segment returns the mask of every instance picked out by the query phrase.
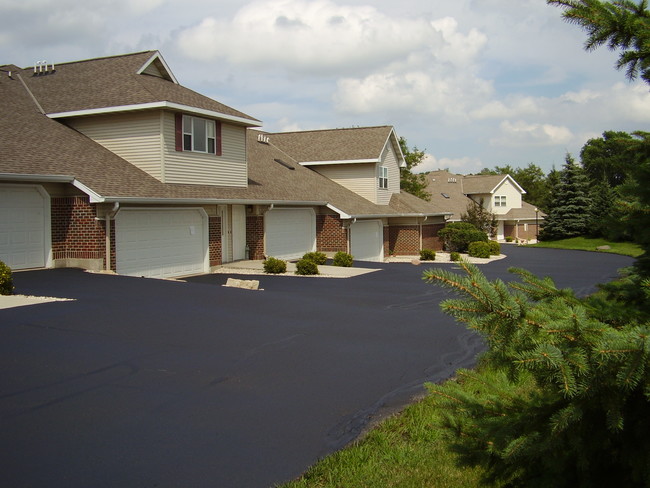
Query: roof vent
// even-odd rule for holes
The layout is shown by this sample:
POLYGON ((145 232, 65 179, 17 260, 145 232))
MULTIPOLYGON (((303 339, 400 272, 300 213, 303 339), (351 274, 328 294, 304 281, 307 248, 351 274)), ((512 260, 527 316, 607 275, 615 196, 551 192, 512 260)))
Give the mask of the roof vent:
POLYGON ((44 61, 35 61, 33 69, 33 76, 38 76, 53 73, 55 72, 54 62, 49 67, 47 61, 43 60, 44 61))
POLYGON ((452 177, 448 178, 448 183, 457 183, 457 179, 455 178, 452 177))
POLYGON ((259 134, 257 139, 259 143, 268 144, 270 144, 270 140, 268 136, 266 136, 263 134, 259 134))

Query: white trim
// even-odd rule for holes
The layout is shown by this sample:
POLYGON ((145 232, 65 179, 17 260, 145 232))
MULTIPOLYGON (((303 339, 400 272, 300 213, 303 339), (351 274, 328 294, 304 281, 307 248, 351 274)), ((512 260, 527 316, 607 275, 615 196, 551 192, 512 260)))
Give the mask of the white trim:
POLYGON ((261 127, 262 123, 259 121, 242 117, 230 115, 214 111, 166 101, 159 101, 146 103, 88 109, 64 112, 49 113, 47 116, 52 119, 92 115, 97 115, 131 111, 158 109, 166 109, 201 115, 216 119, 233 122, 253 127, 261 127))
MULTIPOLYGON (((396 147, 398 152, 398 168, 405 168, 406 166, 405 158, 402 151, 399 142, 399 140, 393 126, 387 140, 384 145, 384 150, 391 138, 394 138, 396 147)), ((382 152, 383 154, 383 149, 382 152)))
POLYGON ((170 78, 171 78, 172 82, 178 85, 179 83, 175 76, 167 64, 159 51, 156 51, 154 55, 146 62, 143 65, 137 72, 137 74, 142 74, 157 58, 161 62, 170 78))
POLYGON ((514 184, 520 193, 525 194, 526 192, 509 174, 506 174, 506 176, 488 193, 494 193, 497 189, 500 186, 508 179, 514 184))
POLYGON ((73 176, 63 175, 53 175, 31 174, 0 173, 0 180, 11 181, 37 182, 60 183, 71 183, 75 180, 73 176))
POLYGON ((343 160, 321 161, 308 161, 298 163, 302 166, 332 165, 339 164, 349 164, 372 163, 380 163, 382 159, 378 158, 379 159, 371 159, 349 160, 343 160))

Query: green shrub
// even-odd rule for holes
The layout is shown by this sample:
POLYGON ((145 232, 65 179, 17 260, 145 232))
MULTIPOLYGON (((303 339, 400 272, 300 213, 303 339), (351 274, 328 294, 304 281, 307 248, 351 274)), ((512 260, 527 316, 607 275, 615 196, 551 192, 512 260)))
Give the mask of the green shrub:
POLYGON ((317 265, 325 265, 326 261, 327 261, 327 257, 324 253, 320 252, 308 252, 301 258, 304 259, 309 260, 313 262, 317 265))
POLYGON ((501 251, 499 242, 492 240, 491 239, 488 243, 490 250, 490 255, 500 255, 501 251))
POLYGON ((12 274, 11 268, 4 263, 5 262, 0 261, 0 295, 12 295, 14 290, 12 274))
POLYGON ((343 252, 337 252, 334 257, 333 262, 333 266, 348 267, 352 267, 353 263, 353 256, 347 253, 343 252))
POLYGON ((263 263, 264 270, 266 273, 275 274, 286 273, 287 265, 285 261, 272 257, 268 257, 263 263))
POLYGON ((461 257, 460 253, 456 252, 451 252, 450 255, 450 260, 456 262, 454 261, 459 261, 461 257))
POLYGON ((470 257, 483 258, 490 258, 490 246, 487 242, 481 241, 477 241, 469 244, 468 249, 468 254, 470 257))
POLYGON ((479 230, 472 224, 467 222, 453 222, 448 224, 443 228, 438 231, 438 235, 443 241, 444 247, 447 251, 466 252, 470 243, 478 241, 487 242, 488 238, 487 233, 479 230))
POLYGON ((436 256, 436 254, 434 250, 428 249, 423 249, 421 250, 420 251, 420 260, 427 261, 434 261, 436 256))
POLYGON ((510 243, 514 241, 514 238, 511 236, 506 236, 505 238, 506 242, 510 243))
POLYGON ((296 269, 295 274, 300 275, 315 275, 319 274, 317 263, 311 260, 303 258, 296 263, 296 269))

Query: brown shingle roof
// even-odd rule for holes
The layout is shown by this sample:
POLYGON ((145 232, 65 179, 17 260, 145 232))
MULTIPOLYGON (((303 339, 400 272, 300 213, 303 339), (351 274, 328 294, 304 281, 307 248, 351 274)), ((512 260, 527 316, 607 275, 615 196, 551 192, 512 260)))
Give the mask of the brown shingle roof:
POLYGON ((47 113, 54 114, 85 110, 163 102, 170 102, 211 111, 230 116, 246 119, 255 122, 260 122, 243 113, 193 91, 178 84, 160 77, 136 73, 153 57, 161 55, 155 51, 147 51, 139 53, 58 64, 53 72, 35 75, 31 69, 22 70, 22 75, 29 88, 47 113))
POLYGON ((341 161, 378 160, 393 130, 392 126, 321 130, 279 133, 269 134, 270 142, 290 154, 300 162, 341 161))

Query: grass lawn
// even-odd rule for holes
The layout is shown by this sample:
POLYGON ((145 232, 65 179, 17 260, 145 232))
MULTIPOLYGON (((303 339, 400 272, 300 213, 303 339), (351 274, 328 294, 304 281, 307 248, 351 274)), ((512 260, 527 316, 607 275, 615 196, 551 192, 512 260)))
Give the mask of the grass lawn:
POLYGON ((613 242, 600 238, 574 237, 576 238, 565 239, 553 241, 543 241, 536 244, 529 245, 529 247, 537 247, 580 250, 612 253, 636 257, 640 256, 643 252, 641 248, 638 244, 627 242, 613 242), (601 250, 596 249, 601 246, 609 246, 611 249, 601 250))
POLYGON ((429 395, 408 407, 402 412, 387 419, 374 428, 362 439, 320 461, 297 480, 286 484, 282 488, 384 488, 388 487, 411 488, 469 488, 480 487, 497 488, 496 485, 487 485, 480 481, 482 471, 477 468, 459 467, 456 463, 456 457, 436 426, 440 412, 433 404, 433 397, 429 395))

